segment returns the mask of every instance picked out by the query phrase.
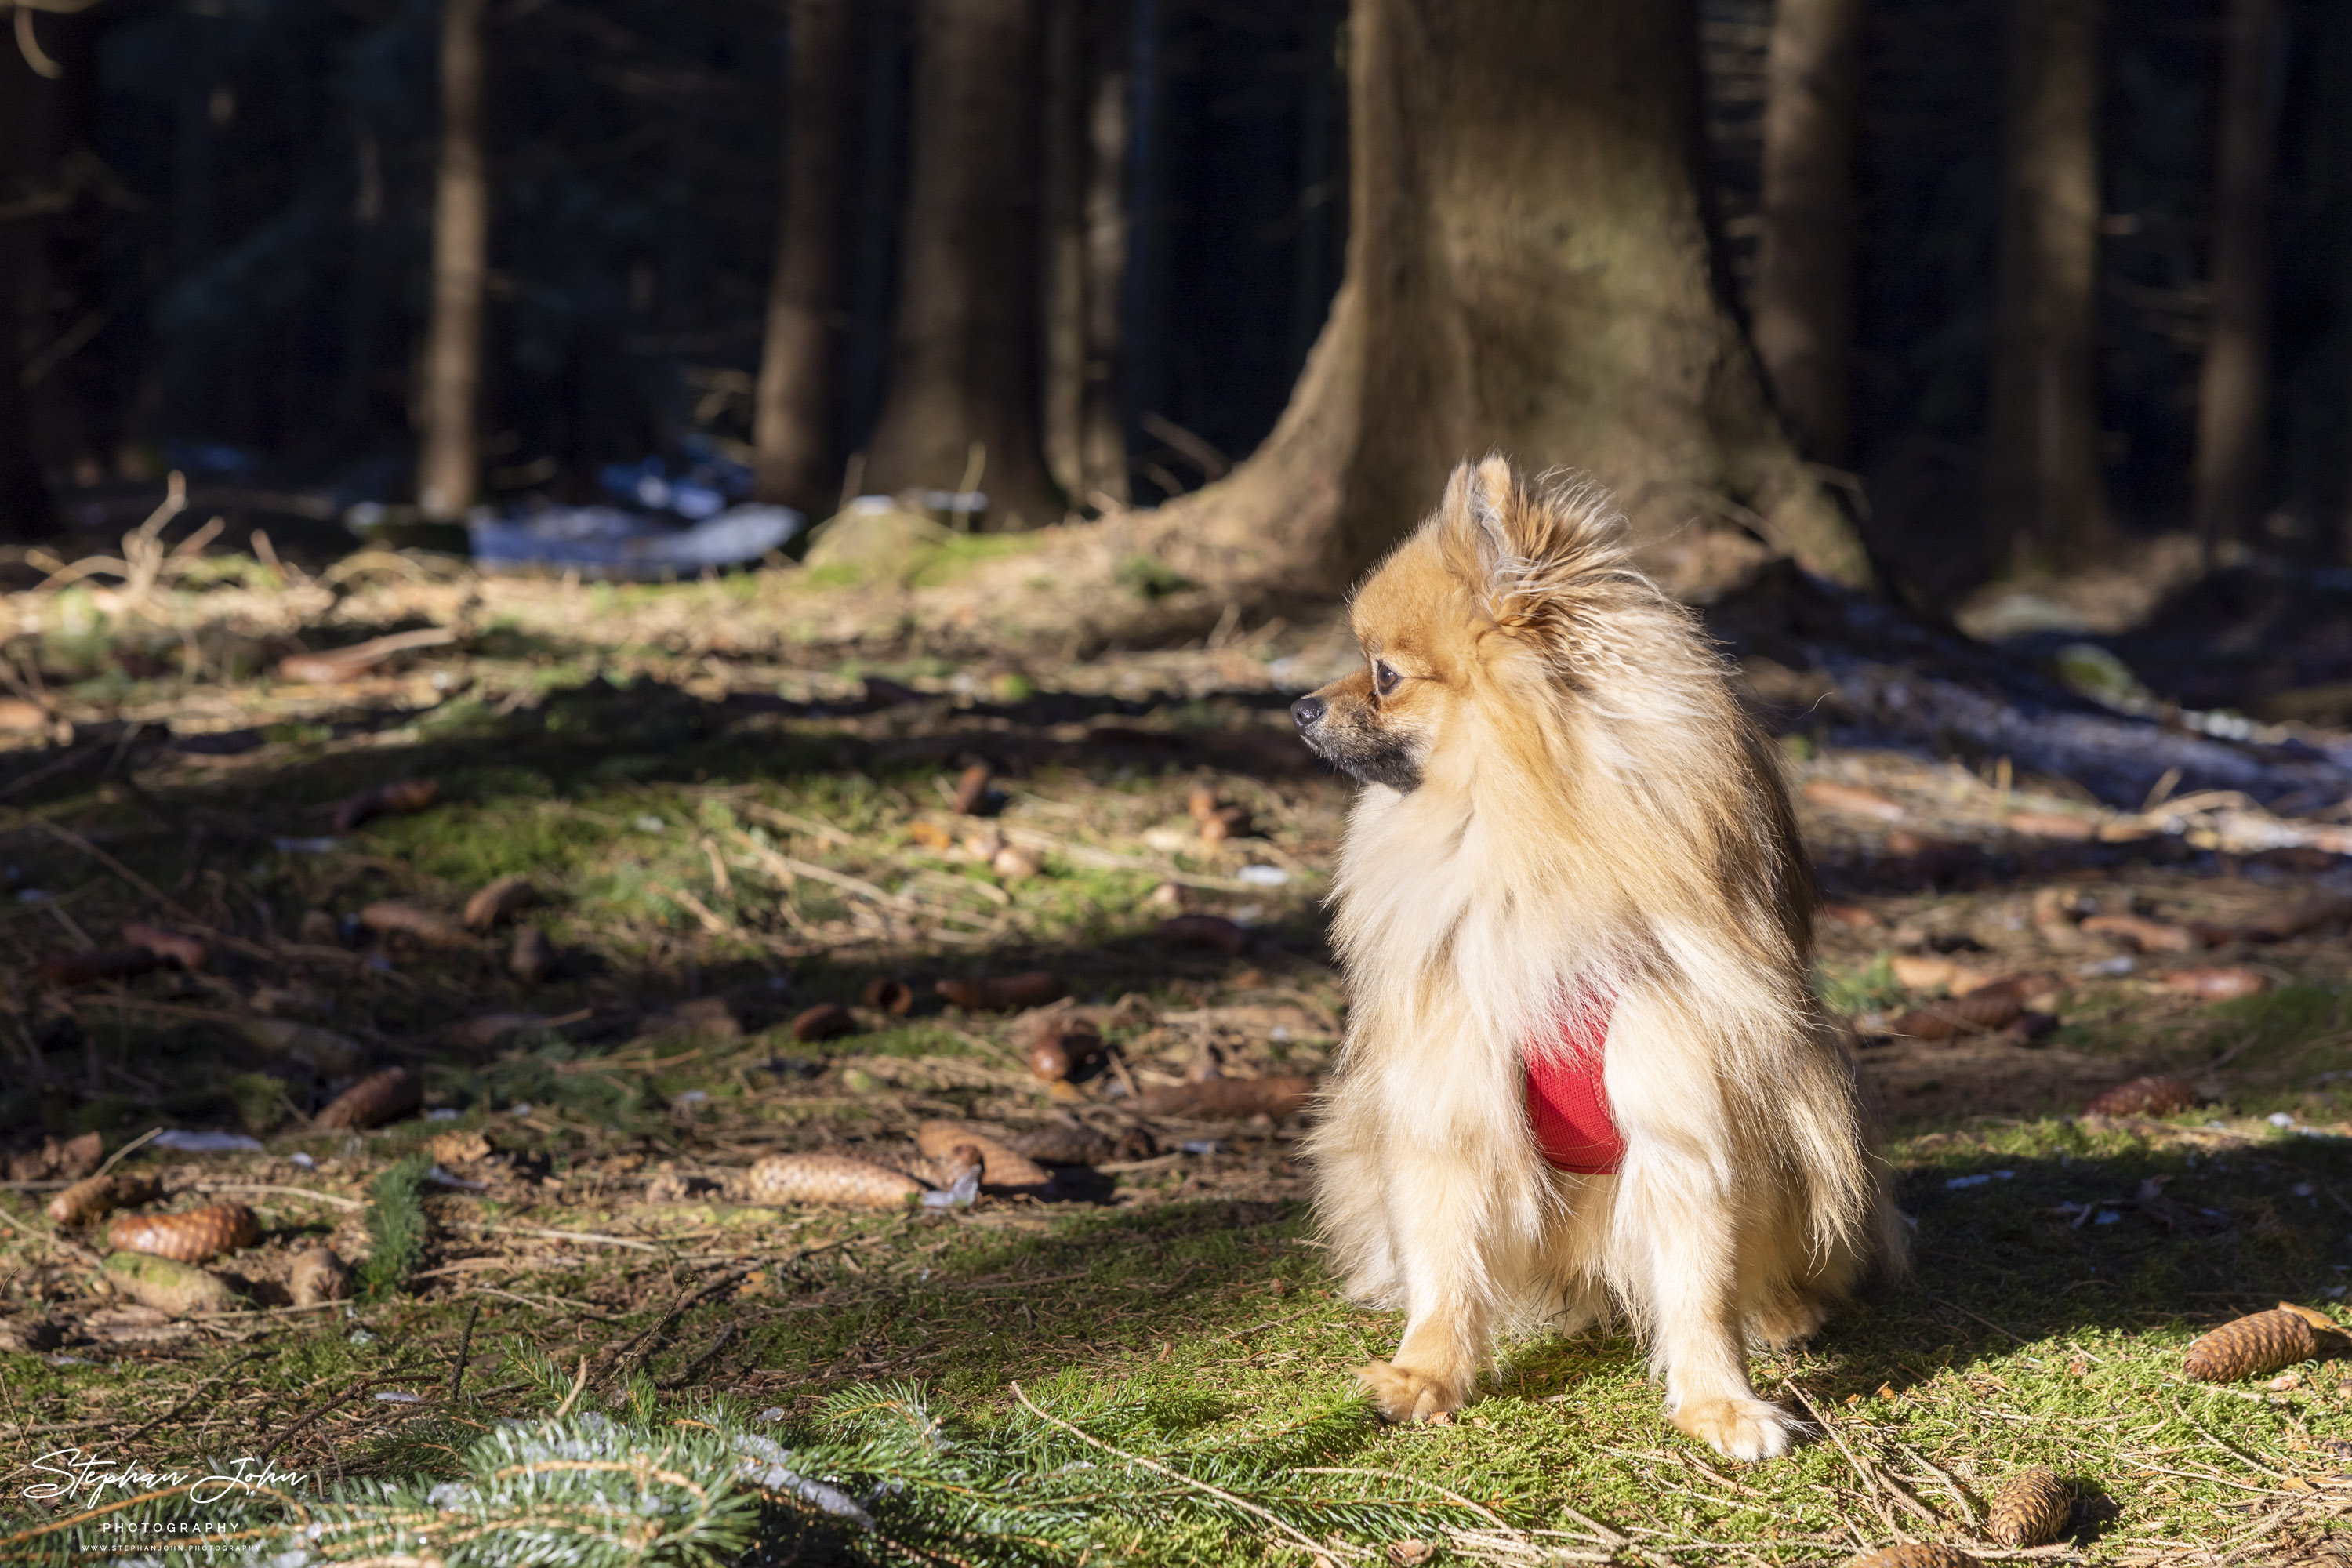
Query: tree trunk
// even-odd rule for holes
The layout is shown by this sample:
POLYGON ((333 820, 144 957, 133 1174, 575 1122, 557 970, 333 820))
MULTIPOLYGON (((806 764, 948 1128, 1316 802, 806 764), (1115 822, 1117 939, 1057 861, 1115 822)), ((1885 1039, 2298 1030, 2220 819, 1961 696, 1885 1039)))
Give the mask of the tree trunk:
POLYGON ((878 491, 952 488, 978 459, 993 527, 1037 524, 1053 515, 1038 436, 1035 319, 1037 216, 1034 149, 1039 41, 1034 0, 921 0, 910 180, 889 388, 867 457, 865 489, 878 491))
POLYGON ((443 0, 440 68, 443 129, 437 179, 430 320, 425 358, 421 412, 424 435, 417 484, 419 505, 428 518, 453 521, 463 517, 475 497, 478 469, 478 411, 480 398, 483 303, 487 271, 488 189, 481 127, 484 67, 483 0, 443 0))
POLYGON ((1847 443, 1853 244, 1853 163, 1864 0, 1778 0, 1768 54, 1759 267, 1752 300, 1753 337, 1776 399, 1802 452, 1826 462, 1842 461, 1847 443))
POLYGON ((2095 557, 2105 535, 2095 361, 2097 240, 2100 216, 2097 135, 2099 37, 2097 0, 2010 0, 2006 166, 1998 249, 1986 475, 1990 529, 2008 543, 2015 566, 2079 564, 2095 557))
POLYGON ((1753 354, 1717 291, 1695 176, 1698 144, 1697 42, 1693 7, 1648 0, 1495 0, 1473 8, 1439 0, 1355 0, 1350 26, 1351 217, 1346 279, 1286 411, 1260 451, 1230 478, 1164 509, 1144 542, 1196 583, 1244 584, 1259 599, 1339 591, 1432 507, 1454 462, 1495 448, 1529 468, 1577 467, 1615 489, 1645 564, 1678 592, 1705 597, 1759 552, 1723 524, 1738 523, 1824 575, 1862 583, 1870 574, 1853 531, 1801 464, 1767 402, 1753 354))
MULTIPOLYGON (((23 382, 24 365, 37 346, 28 341, 40 318, 29 307, 28 292, 36 274, 34 252, 44 230, 37 210, 0 218, 0 541, 25 542, 52 533, 58 521, 34 446, 23 382)), ((49 111, 56 95, 53 84, 36 72, 16 42, 0 42, 0 210, 35 200, 56 175, 41 153, 46 141, 38 117, 49 111)), ((26 9, 14 14, 18 27, 37 27, 39 14, 26 9)))
POLYGON ((1052 478, 1077 503, 1104 508, 1126 505, 1129 498, 1127 450, 1117 390, 1119 356, 1119 295, 1126 265, 1127 220, 1121 188, 1127 145, 1127 75, 1116 11, 1079 0, 1049 0, 1046 52, 1044 400, 1045 448, 1052 478))
POLYGON ((2280 0, 2232 0, 2221 98, 2211 272, 2212 300, 2200 380, 2195 485, 2195 523, 2207 550, 2244 531, 2259 503, 2268 437, 2268 228, 2284 46, 2280 0))
POLYGON ((813 519, 830 515, 839 482, 834 436, 844 171, 847 158, 851 16, 848 0, 793 0, 790 21, 791 79, 785 154, 785 186, 754 414, 754 495, 761 500, 796 507, 813 519))

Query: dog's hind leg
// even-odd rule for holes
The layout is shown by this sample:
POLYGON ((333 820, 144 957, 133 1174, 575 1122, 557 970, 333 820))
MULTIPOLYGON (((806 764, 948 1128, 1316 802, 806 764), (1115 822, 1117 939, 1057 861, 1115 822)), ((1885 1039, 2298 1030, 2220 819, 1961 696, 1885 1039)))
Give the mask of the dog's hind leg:
POLYGON ((1758 1397, 1749 1381, 1743 1348, 1737 1208, 1700 1161, 1657 1151, 1649 1160, 1628 1163, 1619 1213, 1620 1235, 1634 1256, 1623 1260, 1640 1274, 1654 1340, 1653 1364, 1664 1377, 1667 1412, 1676 1427, 1733 1458, 1751 1460, 1778 1457, 1791 1448, 1803 1428, 1788 1412, 1758 1397))

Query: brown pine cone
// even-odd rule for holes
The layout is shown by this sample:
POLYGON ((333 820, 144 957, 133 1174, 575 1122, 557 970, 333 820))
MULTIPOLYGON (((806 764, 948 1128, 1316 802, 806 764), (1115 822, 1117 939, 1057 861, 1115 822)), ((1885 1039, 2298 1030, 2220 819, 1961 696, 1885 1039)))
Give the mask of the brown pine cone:
POLYGON ((527 984, 536 984, 550 974, 555 967, 555 952, 548 938, 537 926, 523 925, 518 928, 508 960, 509 973, 527 984))
POLYGON ((1139 1128, 1130 1129, 1115 1139, 1081 1124, 1064 1122, 1034 1129, 1008 1140, 1008 1146, 1041 1163, 1091 1166, 1107 1163, 1150 1158, 1159 1151, 1150 1134, 1139 1128))
POLYGON ((1998 1030, 2016 1021, 2025 1012, 2021 1002, 2013 992, 1988 988, 1906 1013, 1888 1026, 1891 1034, 1924 1040, 1942 1040, 1966 1035, 1998 1030))
POLYGON ((2318 1348, 2313 1324, 2294 1310, 2284 1307, 2250 1315, 2222 1325, 2192 1343, 2184 1353, 2184 1372, 2193 1382, 2223 1383, 2268 1374, 2312 1357, 2318 1348))
POLYGON ((905 1016, 910 1013, 915 1000, 915 993, 904 981, 882 975, 870 980, 863 990, 863 1001, 868 1008, 895 1016, 905 1016))
POLYGON ((1952 1547, 1933 1543, 1904 1542, 1881 1548, 1852 1558, 1846 1568, 1984 1568, 1978 1558, 1952 1547))
POLYGON ((114 1249, 154 1255, 189 1264, 202 1263, 221 1253, 252 1246, 259 1240, 259 1227, 254 1213, 245 1205, 232 1203, 214 1205, 183 1213, 163 1215, 121 1215, 109 1226, 108 1241, 114 1249))
POLYGON ((2196 1108, 2201 1099, 2193 1088, 2180 1079, 2156 1075, 2127 1080, 2099 1094, 2085 1106, 2085 1114, 2166 1116, 2196 1108))
POLYGON ((375 1073, 351 1087, 317 1114, 313 1123, 315 1127, 362 1130, 379 1126, 415 1111, 422 1105, 422 1079, 404 1068, 395 1067, 375 1073))
POLYGON ((1992 1497, 1985 1532, 1996 1542, 2005 1547, 2029 1547, 2048 1544, 2060 1539, 2072 1517, 2072 1496, 2065 1483, 2050 1468, 2038 1467, 2017 1473, 2005 1481, 1992 1497))
POLYGON ((1053 1081, 1067 1079, 1073 1072, 1081 1070, 1101 1052, 1102 1043, 1099 1032, 1088 1024, 1048 1014, 1032 1032, 1025 1057, 1031 1071, 1039 1079, 1053 1081))
POLYGON ((117 1174, 87 1177, 54 1195, 45 1209, 48 1218, 58 1225, 77 1225, 94 1221, 117 1209, 153 1201, 160 1194, 157 1184, 151 1179, 117 1174))
POLYGON ((1049 972, 1040 970, 1013 974, 967 979, 942 979, 935 984, 935 991, 952 1005, 972 1011, 1013 1011, 1048 1005, 1067 994, 1066 984, 1049 972))
POLYGON ((744 1184, 749 1202, 764 1205, 815 1204, 886 1209, 901 1206, 923 1192, 923 1184, 910 1176, 856 1158, 818 1153, 793 1153, 765 1156, 751 1168, 744 1184))
POLYGON ((1213 948, 1235 956, 1246 951, 1252 942, 1248 931, 1233 921, 1219 916, 1204 914, 1184 914, 1161 921, 1155 930, 1156 938, 1163 946, 1213 948))
POLYGON ((295 1306, 308 1306, 344 1298, 349 1289, 349 1271, 330 1247, 312 1247, 296 1255, 291 1263, 289 1284, 295 1306))
POLYGON ((334 832, 347 834, 380 815, 415 813, 427 808, 437 798, 438 783, 431 779, 399 781, 364 790, 338 804, 334 818, 334 832))
POLYGON ((360 922, 371 930, 384 933, 400 932, 431 946, 449 948, 470 947, 473 936, 463 923, 448 916, 404 900, 387 900, 366 904, 359 912, 360 922))
POLYGON ((536 889, 527 878, 518 875, 507 875, 495 879, 473 894, 466 905, 463 917, 466 927, 478 932, 487 932, 505 915, 535 903, 538 898, 536 889))
POLYGON ((920 1124, 917 1131, 918 1148, 928 1158, 936 1161, 950 1157, 957 1148, 968 1146, 978 1151, 984 1163, 982 1184, 991 1189, 1039 1190, 1052 1184, 1051 1173, 994 1136, 973 1129, 969 1123, 936 1119, 920 1124))
POLYGON ((790 1026, 793 1038, 802 1043, 818 1042, 859 1032, 859 1026, 851 1010, 838 1003, 824 1003, 808 1008, 794 1017, 790 1026))

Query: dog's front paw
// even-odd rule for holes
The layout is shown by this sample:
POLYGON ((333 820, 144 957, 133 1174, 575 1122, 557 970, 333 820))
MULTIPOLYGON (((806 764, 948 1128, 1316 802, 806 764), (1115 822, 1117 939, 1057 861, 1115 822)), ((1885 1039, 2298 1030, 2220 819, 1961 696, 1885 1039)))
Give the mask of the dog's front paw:
POLYGON ((1446 1379, 1385 1362, 1375 1362, 1354 1369, 1355 1375, 1363 1382, 1371 1394, 1380 1415, 1391 1422, 1417 1422, 1457 1409, 1466 1401, 1467 1387, 1446 1379))
POLYGON ((1781 1407, 1749 1396, 1686 1402, 1671 1415, 1676 1426, 1690 1436, 1704 1441, 1729 1458, 1750 1461, 1777 1458, 1790 1452, 1804 1431, 1801 1423, 1781 1407))

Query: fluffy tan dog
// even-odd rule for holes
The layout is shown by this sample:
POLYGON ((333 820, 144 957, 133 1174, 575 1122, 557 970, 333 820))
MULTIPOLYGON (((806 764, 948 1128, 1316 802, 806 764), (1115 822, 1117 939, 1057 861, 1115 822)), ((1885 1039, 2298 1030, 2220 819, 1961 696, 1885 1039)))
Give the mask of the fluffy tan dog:
POLYGON ((1455 1409, 1468 1398, 1499 1331, 1546 1322, 1573 1330, 1624 1310, 1647 1338, 1678 1427, 1743 1460, 1783 1454, 1801 1428, 1749 1384, 1742 1338, 1779 1344, 1808 1336, 1874 1257, 1899 1263, 1900 1243, 1844 1046, 1811 993, 1811 889, 1773 743, 1736 706, 1723 664, 1686 612, 1629 567, 1608 497, 1585 484, 1533 488, 1495 457, 1455 470, 1438 512, 1374 572, 1352 606, 1365 667, 1293 705, 1312 749, 1363 781, 1337 870, 1338 938, 1354 999, 1348 1037, 1313 1143, 1319 1214, 1353 1295, 1408 1313, 1395 1359, 1360 1369, 1384 1415, 1404 1421, 1455 1409))

